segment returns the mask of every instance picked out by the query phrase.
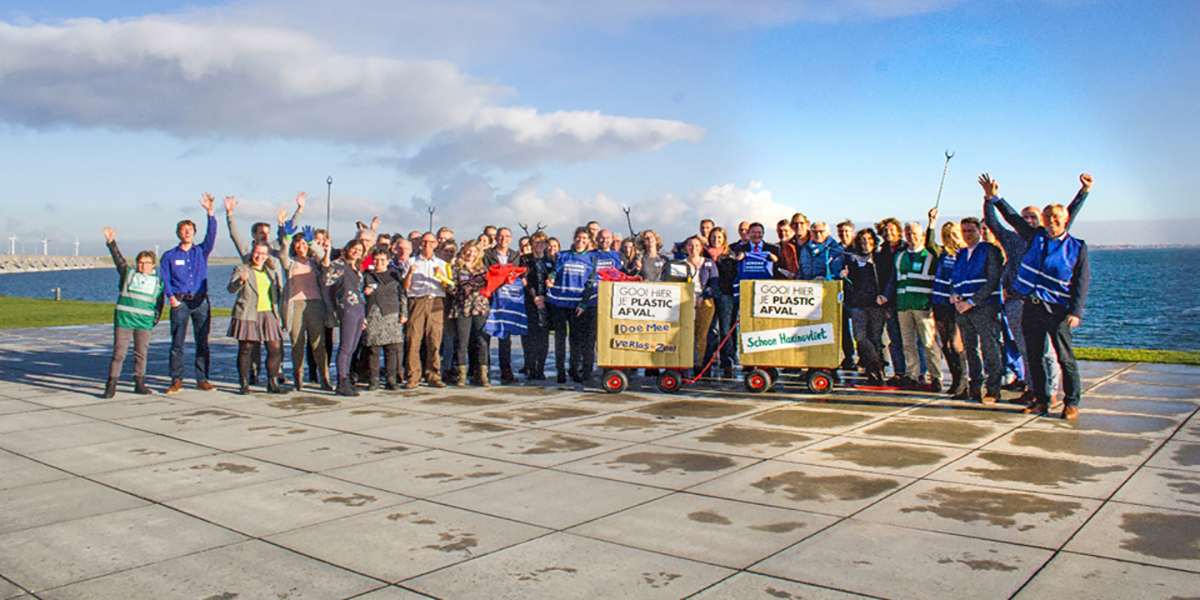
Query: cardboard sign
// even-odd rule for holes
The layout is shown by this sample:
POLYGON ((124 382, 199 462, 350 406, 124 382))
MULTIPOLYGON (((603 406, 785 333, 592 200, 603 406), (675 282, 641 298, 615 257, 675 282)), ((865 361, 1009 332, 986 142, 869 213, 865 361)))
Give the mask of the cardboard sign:
POLYGON ((835 339, 833 325, 829 323, 822 324, 743 333, 741 337, 742 345, 742 353, 748 353, 831 344, 835 343, 835 339))
POLYGON ((810 320, 821 320, 822 316, 823 284, 800 281, 791 281, 774 280, 770 281, 754 281, 752 317, 810 320))
POLYGON ((678 348, 675 344, 661 342, 624 338, 613 338, 611 341, 612 348, 619 350, 653 353, 671 354, 676 352, 678 348))
POLYGON ((671 323, 655 323, 642 323, 628 324, 620 323, 615 325, 615 331, 617 335, 657 334, 670 334, 673 328, 671 323))
POLYGON ((615 320, 639 320, 678 323, 682 294, 679 286, 648 283, 622 282, 613 282, 611 318, 615 320))

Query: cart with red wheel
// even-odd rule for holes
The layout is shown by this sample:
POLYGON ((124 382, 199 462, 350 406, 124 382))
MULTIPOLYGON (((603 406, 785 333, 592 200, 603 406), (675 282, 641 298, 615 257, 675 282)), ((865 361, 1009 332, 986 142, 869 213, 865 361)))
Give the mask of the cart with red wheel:
POLYGON ((627 388, 630 373, 638 369, 658 369, 657 388, 664 393, 677 393, 685 382, 684 370, 692 368, 694 347, 694 289, 691 283, 669 282, 600 281, 598 291, 597 326, 597 360, 602 372, 601 388, 610 393, 619 393, 627 388))
POLYGON ((740 282, 739 325, 740 362, 748 371, 744 377, 744 385, 749 392, 761 393, 771 389, 778 383, 783 369, 798 371, 803 389, 814 394, 828 393, 837 379, 836 371, 841 361, 842 281, 753 280, 740 282))

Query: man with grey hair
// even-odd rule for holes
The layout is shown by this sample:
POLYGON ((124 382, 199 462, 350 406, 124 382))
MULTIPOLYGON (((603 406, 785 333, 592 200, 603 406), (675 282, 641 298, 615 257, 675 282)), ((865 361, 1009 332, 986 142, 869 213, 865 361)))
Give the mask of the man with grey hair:
POLYGON ((936 339, 936 330, 932 310, 932 296, 937 260, 926 247, 926 236, 922 226, 914 221, 904 224, 903 235, 908 248, 895 256, 895 276, 890 279, 886 294, 895 300, 905 359, 905 372, 902 378, 907 387, 917 388, 923 385, 919 350, 924 349, 929 377, 928 390, 937 393, 942 391, 941 363, 942 355, 936 339))

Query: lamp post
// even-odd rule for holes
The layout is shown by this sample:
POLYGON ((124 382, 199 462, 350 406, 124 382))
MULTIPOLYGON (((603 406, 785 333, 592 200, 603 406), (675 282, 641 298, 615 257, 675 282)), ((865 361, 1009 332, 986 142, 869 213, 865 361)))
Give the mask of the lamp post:
POLYGON ((333 179, 330 175, 327 179, 327 222, 326 229, 327 235, 332 240, 332 236, 330 231, 331 203, 331 190, 333 179))

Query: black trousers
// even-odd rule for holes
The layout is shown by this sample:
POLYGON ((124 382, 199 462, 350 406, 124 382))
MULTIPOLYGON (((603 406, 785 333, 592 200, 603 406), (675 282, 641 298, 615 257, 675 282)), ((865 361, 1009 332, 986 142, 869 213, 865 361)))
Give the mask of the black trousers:
POLYGON ((1060 305, 1049 305, 1034 298, 1027 298, 1025 302, 1022 319, 1028 362, 1032 376, 1033 392, 1037 401, 1050 404, 1048 380, 1049 359, 1047 355, 1047 339, 1054 348, 1062 375, 1062 386, 1065 406, 1078 406, 1081 398, 1081 382, 1077 363, 1072 346, 1072 331, 1067 320, 1068 315, 1067 307, 1060 305))

